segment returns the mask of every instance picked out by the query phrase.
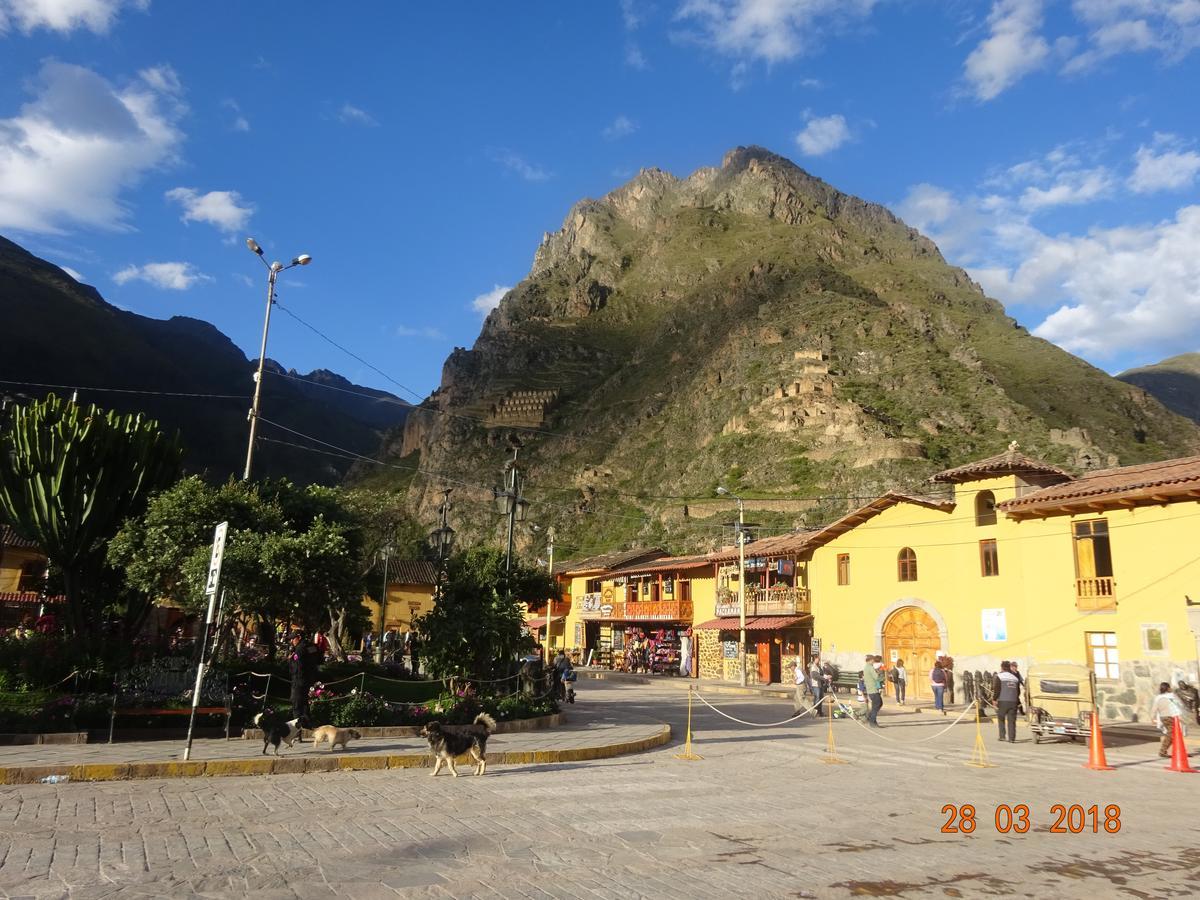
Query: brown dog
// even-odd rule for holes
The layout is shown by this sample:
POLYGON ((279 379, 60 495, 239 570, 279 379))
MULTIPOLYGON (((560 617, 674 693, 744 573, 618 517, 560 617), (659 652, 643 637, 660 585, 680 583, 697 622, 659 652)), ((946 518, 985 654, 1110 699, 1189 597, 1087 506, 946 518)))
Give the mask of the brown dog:
POLYGON ((340 743, 345 750, 351 739, 357 740, 362 737, 356 729, 338 728, 330 725, 326 725, 313 730, 313 742, 314 748, 319 744, 329 741, 331 753, 340 743))

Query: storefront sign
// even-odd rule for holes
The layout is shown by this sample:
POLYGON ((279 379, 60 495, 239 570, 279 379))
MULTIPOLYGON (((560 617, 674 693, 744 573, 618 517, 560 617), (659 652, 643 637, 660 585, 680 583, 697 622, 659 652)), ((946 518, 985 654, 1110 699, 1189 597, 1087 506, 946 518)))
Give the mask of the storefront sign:
POLYGON ((811 640, 811 653, 815 656, 820 654, 821 650, 821 639, 817 637, 813 637, 811 640))
POLYGON ((795 562, 792 560, 777 560, 776 569, 778 574, 786 576, 792 576, 795 572, 795 562))
POLYGON ((982 622, 982 639, 986 642, 1002 642, 1007 641, 1006 613, 1005 608, 995 608, 981 610, 982 622))
POLYGON ((724 659, 735 659, 738 657, 737 648, 737 641, 723 641, 722 643, 724 659))

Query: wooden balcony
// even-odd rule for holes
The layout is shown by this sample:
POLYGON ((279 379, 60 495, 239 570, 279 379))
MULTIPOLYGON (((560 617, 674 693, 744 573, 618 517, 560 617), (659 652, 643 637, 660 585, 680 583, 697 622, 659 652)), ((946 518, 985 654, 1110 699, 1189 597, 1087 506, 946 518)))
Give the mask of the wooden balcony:
POLYGON ((692 623, 693 605, 691 601, 678 600, 664 601, 639 601, 635 602, 615 601, 606 602, 600 593, 589 593, 581 596, 579 614, 582 619, 621 621, 638 621, 651 622, 655 621, 692 623))
POLYGON ((1113 577, 1094 577, 1088 578, 1076 579, 1077 609, 1084 611, 1107 610, 1114 610, 1118 607, 1115 595, 1115 581, 1113 577))
MULTIPOLYGON (((809 589, 783 586, 766 588, 756 586, 748 589, 746 593, 746 614, 750 616, 773 615, 803 615, 811 612, 811 599, 809 589)), ((740 613, 737 592, 726 589, 718 590, 716 609, 717 617, 739 617, 740 613)))

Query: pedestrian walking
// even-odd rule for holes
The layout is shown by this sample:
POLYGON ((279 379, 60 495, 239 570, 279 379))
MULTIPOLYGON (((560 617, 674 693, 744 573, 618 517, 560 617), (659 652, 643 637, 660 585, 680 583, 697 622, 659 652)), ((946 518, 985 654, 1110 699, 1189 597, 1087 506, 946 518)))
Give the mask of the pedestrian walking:
POLYGON ((797 659, 790 664, 790 668, 793 670, 794 690, 793 715, 798 714, 803 710, 804 706, 803 694, 808 684, 806 674, 801 662, 797 659))
POLYGON ((1019 716, 1024 716, 1026 713, 1023 702, 1025 691, 1025 681, 1019 670, 1019 666, 1018 661, 1010 661, 1010 670, 1018 681, 1018 702, 1017 711, 1019 716))
POLYGON ((1151 707, 1151 718, 1162 734, 1159 753, 1159 757, 1170 757, 1172 749, 1175 719, 1179 720, 1182 728, 1183 720, 1183 711, 1182 704, 1167 682, 1161 682, 1159 688, 1159 693, 1155 698, 1151 707))
POLYGON ((940 659, 934 662, 934 667, 930 674, 930 681, 935 703, 935 710, 942 711, 944 716, 946 713, 944 702, 944 695, 946 683, 946 675, 940 659))
POLYGON ((820 662, 819 657, 814 657, 811 663, 809 671, 809 685, 813 695, 814 703, 814 707, 819 710, 826 691, 826 683, 827 679, 820 662))
POLYGON ((868 655, 865 662, 862 677, 864 688, 868 703, 868 710, 866 718, 867 724, 873 727, 880 727, 876 717, 882 705, 882 688, 883 684, 882 667, 882 658, 868 655))
POLYGON ((905 705, 906 695, 907 673, 902 659, 897 659, 890 673, 896 696, 899 705, 905 705))
POLYGON ((1001 670, 994 676, 992 690, 996 702, 1000 741, 1015 742, 1015 732, 1020 682, 1011 670, 1011 663, 1007 660, 1001 662, 1001 670))
POLYGON ((290 683, 290 698, 293 718, 307 719, 309 712, 309 688, 316 682, 320 664, 320 652, 306 640, 303 632, 295 631, 290 635, 290 650, 288 658, 290 683))

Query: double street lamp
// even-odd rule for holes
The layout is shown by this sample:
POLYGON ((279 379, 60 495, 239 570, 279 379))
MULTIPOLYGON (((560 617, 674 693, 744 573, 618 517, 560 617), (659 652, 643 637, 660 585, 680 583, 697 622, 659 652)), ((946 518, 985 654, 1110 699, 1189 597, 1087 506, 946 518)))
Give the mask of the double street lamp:
POLYGON ((739 597, 740 653, 740 683, 744 687, 747 683, 746 639, 745 568, 745 551, 744 506, 742 498, 734 494, 724 487, 717 487, 717 493, 722 496, 729 496, 737 502, 738 514, 737 541, 739 552, 739 572, 738 593, 739 597))
POLYGON ((255 389, 251 408, 249 412, 249 438, 243 480, 248 480, 251 474, 262 386, 269 326, 272 307, 275 303, 275 284, 279 272, 298 266, 305 266, 311 263, 312 257, 306 254, 302 254, 294 258, 290 264, 286 266, 277 261, 268 264, 265 259, 264 251, 254 238, 246 238, 246 246, 261 259, 268 270, 268 283, 267 300, 259 361, 255 379, 255 389))

